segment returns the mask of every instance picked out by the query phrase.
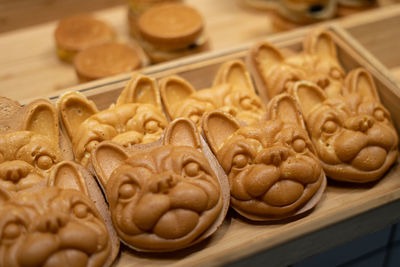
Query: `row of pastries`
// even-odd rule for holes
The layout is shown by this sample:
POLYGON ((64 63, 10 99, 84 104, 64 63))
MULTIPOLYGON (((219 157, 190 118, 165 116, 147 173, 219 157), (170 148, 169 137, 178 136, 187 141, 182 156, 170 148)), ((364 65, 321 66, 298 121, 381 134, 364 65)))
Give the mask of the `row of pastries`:
POLYGON ((138 252, 170 252, 191 246, 212 235, 222 223, 230 207, 249 221, 275 221, 307 215, 321 200, 329 178, 350 183, 364 183, 379 180, 397 159, 398 138, 389 113, 381 103, 371 75, 364 69, 345 71, 337 57, 336 47, 329 32, 318 29, 305 38, 303 52, 280 51, 269 43, 258 43, 250 50, 245 63, 240 60, 228 61, 221 65, 210 88, 198 90, 182 77, 171 75, 157 80, 135 72, 114 104, 100 112, 95 103, 79 92, 69 92, 61 96, 55 105, 41 98, 24 106, 4 97, 0 97, 0 213, 1 245, 0 266, 56 265, 62 262, 78 266, 110 266, 118 255, 120 241, 138 252))

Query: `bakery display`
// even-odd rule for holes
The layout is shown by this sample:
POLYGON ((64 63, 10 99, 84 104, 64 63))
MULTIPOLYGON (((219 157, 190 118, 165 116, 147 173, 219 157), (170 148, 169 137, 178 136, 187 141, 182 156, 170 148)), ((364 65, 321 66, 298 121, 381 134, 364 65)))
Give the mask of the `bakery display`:
POLYGON ((156 83, 153 78, 135 73, 119 97, 116 104, 111 105, 108 109, 99 112, 95 103, 87 99, 83 94, 76 92, 69 92, 63 95, 58 101, 57 106, 60 117, 64 127, 71 141, 76 161, 87 167, 90 161, 90 152, 101 142, 105 140, 111 140, 121 145, 128 147, 135 144, 144 143, 149 143, 158 140, 167 124, 167 120, 162 112, 161 103, 156 83))
POLYGON ((205 114, 202 123, 202 128, 207 141, 218 160, 228 176, 231 195, 231 206, 241 215, 251 220, 262 221, 279 220, 301 214, 313 208, 320 200, 326 186, 326 178, 316 154, 315 149, 308 136, 299 107, 292 97, 286 94, 281 94, 272 99, 267 108, 267 120, 243 127, 234 117, 221 111, 213 111, 205 114))
POLYGON ((203 89, 197 91, 193 86, 182 78, 175 75, 162 78, 159 82, 160 93, 167 115, 173 119, 181 117, 190 118, 200 128, 201 118, 205 112, 217 109, 226 111, 242 121, 249 124, 259 122, 265 114, 265 108, 261 102, 260 98, 255 93, 250 76, 241 60, 232 60, 224 63, 219 68, 211 88, 203 89))
POLYGON ((207 147, 201 141, 195 125, 189 120, 181 118, 170 123, 161 139, 157 142, 145 145, 137 145, 127 148, 112 142, 101 142, 92 153, 92 162, 98 178, 103 186, 108 199, 115 229, 123 242, 135 250, 151 252, 162 252, 178 250, 195 244, 214 233, 224 220, 229 204, 229 193, 225 175, 213 158, 207 155, 207 147))
POLYGON ((119 241, 111 224, 108 208, 95 180, 84 168, 73 162, 67 161, 69 153, 59 129, 58 119, 56 110, 48 100, 40 99, 31 102, 24 106, 15 101, 1 97, 0 102, 0 221, 1 228, 0 243, 0 266, 49 265, 60 265, 64 264, 80 266, 110 266, 117 256, 119 251, 119 241))
POLYGON ((336 46, 329 31, 322 28, 317 28, 309 33, 304 39, 303 44, 303 51, 299 53, 294 53, 291 51, 282 51, 276 48, 272 45, 266 42, 259 43, 252 47, 247 58, 247 62, 254 76, 258 91, 262 99, 266 102, 277 94, 287 91, 296 81, 305 80, 313 82, 319 86, 325 91, 327 95, 332 96, 339 94, 344 83, 345 72, 337 56, 336 46))
POLYGON ((60 59, 71 63, 77 53, 93 45, 98 45, 110 42, 114 39, 115 35, 114 30, 104 22, 95 18, 89 14, 77 14, 60 20, 54 33, 57 49, 57 53, 60 59))
POLYGON ((152 6, 139 16, 137 23, 137 30, 139 34, 138 38, 143 48, 153 63, 162 62, 204 51, 208 49, 208 44, 207 39, 204 33, 204 22, 202 17, 197 10, 187 5, 179 3, 164 3, 152 6))
POLYGON ((322 165, 328 177, 337 180, 358 183, 364 183, 379 180, 396 160, 398 153, 398 137, 392 122, 390 113, 381 103, 372 76, 364 69, 360 68, 351 71, 346 78, 342 93, 335 97, 328 96, 326 92, 316 85, 306 81, 298 81, 291 90, 292 94, 300 104, 310 136, 322 165))
POLYGON ((85 82, 131 71, 135 70, 141 67, 141 60, 138 51, 133 47, 126 44, 114 42, 109 42, 109 43, 92 46, 83 50, 78 54, 76 56, 74 60, 74 67, 81 82, 85 82))

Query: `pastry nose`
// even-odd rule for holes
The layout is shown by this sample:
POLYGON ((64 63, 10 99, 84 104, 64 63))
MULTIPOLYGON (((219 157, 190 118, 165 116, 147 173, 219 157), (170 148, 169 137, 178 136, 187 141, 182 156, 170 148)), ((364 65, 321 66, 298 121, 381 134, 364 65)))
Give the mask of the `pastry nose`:
POLYGON ((270 147, 272 148, 265 149, 260 155, 258 162, 261 162, 265 164, 270 165, 278 166, 289 157, 289 151, 287 148, 283 147, 270 147))
POLYGON ((49 214, 43 215, 40 219, 39 217, 38 226, 38 230, 45 233, 47 232, 56 233, 63 227, 67 224, 68 219, 67 216, 59 213, 54 214, 53 212, 53 214, 49 214))
POLYGON ((317 85, 323 89, 329 86, 330 82, 328 78, 324 77, 319 77, 317 80, 317 85))
POLYGON ((372 117, 368 116, 358 116, 348 120, 346 123, 346 128, 356 131, 366 132, 372 127, 374 123, 374 119, 372 117))
POLYGON ((0 177, 1 179, 10 181, 14 183, 17 183, 22 179, 28 175, 32 168, 30 165, 23 161, 15 160, 17 161, 11 161, 5 162, 0 165, 0 177))
POLYGON ((171 188, 172 188, 177 184, 178 180, 178 179, 175 174, 168 172, 169 173, 164 173, 158 176, 151 182, 150 187, 150 191, 154 193, 158 193, 167 194, 171 188))

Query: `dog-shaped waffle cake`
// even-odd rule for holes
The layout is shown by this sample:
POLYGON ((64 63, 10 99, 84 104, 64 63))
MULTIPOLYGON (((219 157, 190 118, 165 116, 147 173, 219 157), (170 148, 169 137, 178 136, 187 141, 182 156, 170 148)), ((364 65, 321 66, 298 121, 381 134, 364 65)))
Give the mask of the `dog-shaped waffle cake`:
POLYGON ((87 167, 90 161, 90 152, 101 142, 105 140, 110 140, 127 147, 135 144, 148 143, 158 140, 167 124, 167 120, 162 112, 161 102, 158 90, 154 80, 146 76, 139 74, 135 74, 122 92, 118 99, 116 104, 111 105, 108 109, 99 112, 95 104, 80 93, 76 92, 70 92, 62 96, 59 100, 57 105, 60 116, 67 133, 72 142, 73 149, 76 161, 80 162, 83 166, 87 167))
POLYGON ((111 225, 107 207, 101 192, 93 178, 84 168, 72 162, 64 161, 55 165, 49 178, 47 186, 18 192, 13 192, 0 187, 0 266, 109 266, 116 257, 119 250, 119 241, 114 230, 111 225), (90 198, 96 199, 96 205, 90 198), (86 172, 86 176, 82 174, 86 172))
POLYGON ((337 57, 336 47, 330 32, 325 30, 318 29, 309 33, 304 40, 303 45, 303 51, 296 54, 290 51, 285 52, 276 48, 272 45, 266 42, 259 43, 252 48, 248 54, 247 61, 256 82, 257 88, 262 99, 267 103, 272 97, 283 92, 287 92, 294 82, 304 80, 314 82, 324 90, 328 96, 336 96, 340 93, 344 84, 345 73, 337 57))
POLYGON ((111 142, 102 142, 92 153, 92 162, 98 178, 104 187, 109 204, 115 229, 123 242, 138 251, 164 252, 176 250, 190 246, 211 235, 222 222, 229 206, 229 188, 226 177, 222 169, 217 163, 211 152, 207 150, 205 142, 201 143, 196 127, 190 120, 181 118, 170 123, 160 141, 151 144, 139 145, 127 148, 111 142))
POLYGON ((315 152, 313 145, 309 139, 300 113, 296 103, 292 97, 287 94, 281 94, 272 99, 267 108, 267 120, 251 125, 243 126, 232 116, 221 111, 208 112, 204 115, 202 125, 204 134, 212 150, 228 176, 231 195, 231 206, 240 214, 249 219, 257 221, 267 221, 285 219, 305 212, 314 207, 320 199, 326 186, 326 178, 315 152))
POLYGON ((235 117, 247 123, 251 124, 260 121, 265 113, 265 108, 262 104, 260 99, 255 93, 249 73, 246 70, 242 61, 238 60, 233 60, 222 64, 218 71, 211 88, 196 91, 189 83, 182 78, 174 75, 161 79, 159 83, 161 97, 168 115, 172 119, 183 117, 189 118, 200 128, 201 118, 205 112, 217 109, 226 111, 235 117))
POLYGON ((316 85, 305 81, 297 82, 290 92, 297 99, 303 112, 308 131, 327 176, 336 180, 359 183, 371 182, 380 178, 396 160, 398 153, 398 136, 392 122, 390 114, 381 103, 372 77, 366 70, 361 68, 351 71, 347 76, 342 95, 335 97, 328 97, 326 93, 316 85))

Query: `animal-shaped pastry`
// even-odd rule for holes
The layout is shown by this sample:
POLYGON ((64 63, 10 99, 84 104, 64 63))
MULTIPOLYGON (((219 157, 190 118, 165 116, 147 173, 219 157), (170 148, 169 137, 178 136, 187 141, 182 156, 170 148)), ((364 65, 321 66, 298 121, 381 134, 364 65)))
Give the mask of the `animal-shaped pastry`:
POLYGON ((221 111, 213 111, 205 114, 202 123, 203 131, 212 150, 228 176, 231 195, 231 206, 240 214, 249 219, 257 221, 266 221, 283 219, 303 213, 313 208, 320 199, 326 186, 326 178, 315 152, 314 148, 308 137, 300 111, 294 99, 287 94, 282 94, 273 98, 267 107, 267 120, 249 126, 241 127, 236 119, 230 115, 221 111))
POLYGON ((115 143, 105 141, 99 144, 92 154, 92 162, 98 178, 105 190, 109 204, 114 226, 122 241, 136 250, 141 251, 161 252, 177 250, 194 244, 211 235, 219 226, 222 222, 229 206, 229 188, 225 174, 205 144, 201 142, 195 125, 188 119, 180 118, 170 123, 163 136, 158 142, 126 148, 115 143))
POLYGON ((34 186, 44 186, 47 182, 47 178, 54 165, 64 159, 64 154, 60 147, 60 140, 57 114, 55 109, 49 101, 43 99, 34 101, 28 104, 23 107, 17 102, 1 96, 0 101, 0 186, 10 191, 18 191, 28 189, 34 186))
POLYGON ((291 91, 292 95, 296 98, 301 107, 309 134, 326 173, 328 177, 337 180, 360 183, 370 182, 379 179, 395 161, 397 157, 398 136, 393 126, 390 114, 381 103, 372 77, 364 68, 351 71, 347 76, 342 96, 334 97, 328 97, 324 91, 313 83, 302 81, 295 84, 291 91))
POLYGON ((337 57, 336 47, 330 32, 325 30, 318 29, 313 31, 304 39, 302 52, 295 54, 281 50, 266 42, 259 43, 252 48, 248 54, 247 61, 249 65, 256 83, 261 98, 267 103, 271 98, 280 93, 285 92, 292 86, 294 82, 301 80, 305 80, 313 82, 320 86, 328 96, 334 96, 340 94, 344 83, 345 73, 337 57))
POLYGON ((48 182, 49 187, 38 188, 16 193, 0 187, 0 266, 91 266, 109 266, 116 257, 119 250, 119 241, 109 221, 107 226, 104 220, 109 220, 109 213, 107 216, 107 207, 103 197, 92 176, 83 168, 72 162, 63 161, 55 166, 48 182), (97 199, 95 205, 91 198, 97 199), (81 173, 86 171, 86 176, 81 173), (87 185, 88 181, 93 185, 87 185))
POLYGON ((110 140, 127 147, 135 144, 144 143, 149 143, 158 140, 167 124, 167 120, 162 112, 161 102, 158 90, 154 80, 146 76, 139 74, 135 74, 131 79, 119 97, 116 104, 111 105, 108 109, 99 112, 95 104, 80 93, 76 92, 70 92, 64 95, 59 99, 57 107, 66 131, 72 142, 75 159, 87 168, 90 161, 90 153, 101 141, 110 140))
POLYGON ((185 117, 190 119, 200 127, 201 116, 206 112, 217 109, 223 110, 231 114, 235 117, 249 124, 260 121, 262 117, 265 113, 265 109, 261 102, 260 98, 255 93, 249 73, 246 70, 242 61, 234 60, 225 63, 220 67, 211 88, 197 91, 186 81, 182 78, 177 76, 170 76, 160 80, 160 93, 167 113, 171 119, 185 117))

